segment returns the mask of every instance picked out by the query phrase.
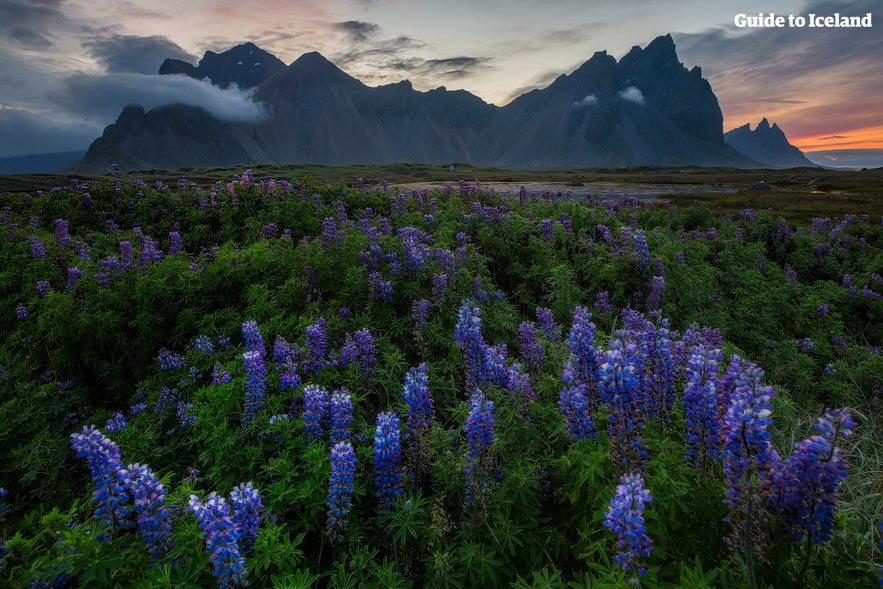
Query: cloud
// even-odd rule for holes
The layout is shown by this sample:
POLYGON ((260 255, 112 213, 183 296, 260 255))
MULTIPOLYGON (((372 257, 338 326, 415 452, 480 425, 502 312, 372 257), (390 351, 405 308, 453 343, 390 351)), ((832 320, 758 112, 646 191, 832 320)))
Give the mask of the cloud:
POLYGON ((644 97, 641 90, 634 86, 630 86, 618 94, 624 100, 640 105, 644 105, 645 103, 644 97))
POLYGON ((167 58, 178 59, 193 63, 196 59, 167 37, 155 35, 146 37, 125 35, 111 35, 90 40, 83 43, 89 55, 99 61, 108 72, 153 74, 157 73, 162 62, 167 58))
POLYGON ((596 104, 598 101, 597 97, 593 94, 589 94, 582 99, 574 102, 572 106, 575 108, 579 108, 586 107, 596 104))
POLYGON ((849 136, 847 135, 833 135, 825 137, 820 137, 819 140, 843 139, 849 138, 849 136))
POLYGON ((102 129, 98 126, 81 123, 62 122, 48 119, 25 109, 0 107, 0 138, 15 138, 14 141, 0 142, 0 157, 8 157, 33 154, 85 150, 94 139, 100 135, 102 129))
POLYGON ((344 33, 352 43, 363 43, 367 41, 378 33, 381 28, 377 24, 351 20, 342 22, 335 23, 334 28, 344 33))
POLYGON ((805 152, 806 157, 815 163, 825 166, 844 167, 861 168, 865 167, 870 168, 883 167, 883 149, 849 149, 845 150, 825 150, 805 152))
POLYGON ((60 8, 63 0, 0 0, 0 32, 3 38, 11 40, 14 44, 26 49, 33 50, 45 49, 54 45, 46 35, 47 25, 62 18, 60 8))
POLYGON ((178 103, 202 107, 220 119, 231 121, 255 121, 267 116, 263 105, 252 100, 253 91, 244 91, 234 86, 222 89, 205 80, 198 80, 182 75, 149 75, 133 73, 96 76, 81 74, 68 77, 63 81, 61 89, 51 92, 49 98, 69 113, 105 123, 114 120, 124 105, 131 103, 141 104, 146 110, 163 105, 178 103))

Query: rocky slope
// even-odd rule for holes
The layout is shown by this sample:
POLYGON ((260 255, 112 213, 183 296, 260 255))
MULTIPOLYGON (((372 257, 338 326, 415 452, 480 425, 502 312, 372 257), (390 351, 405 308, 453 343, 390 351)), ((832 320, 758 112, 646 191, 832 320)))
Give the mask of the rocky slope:
POLYGON ((725 133, 723 138, 727 144, 744 155, 768 167, 779 168, 800 167, 804 166, 817 167, 815 163, 811 162, 797 147, 791 145, 784 133, 774 122, 772 127, 764 117, 752 132, 748 123, 725 133))

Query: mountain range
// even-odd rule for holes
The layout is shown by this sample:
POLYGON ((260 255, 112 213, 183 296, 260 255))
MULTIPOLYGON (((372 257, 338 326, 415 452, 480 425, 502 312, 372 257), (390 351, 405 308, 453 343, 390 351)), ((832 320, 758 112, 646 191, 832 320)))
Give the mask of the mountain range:
POLYGON ((407 81, 370 88, 316 52, 304 54, 288 66, 250 42, 221 53, 207 52, 197 66, 169 58, 160 66, 159 73, 209 79, 215 86, 248 89, 269 114, 256 122, 224 122, 200 107, 172 104, 146 110, 138 105, 127 105, 70 171, 101 172, 115 162, 123 169, 167 168, 267 163, 367 164, 397 162, 447 163, 460 162, 517 169, 647 165, 660 166, 683 165, 757 167, 767 152, 755 150, 756 157, 725 141, 719 102, 698 66, 689 70, 679 61, 671 35, 658 37, 643 49, 636 46, 619 61, 601 50, 570 74, 560 76, 548 87, 527 92, 503 107, 489 104, 467 91, 442 88, 419 92, 407 81))
POLYGON ((724 133, 724 139, 727 144, 747 156, 770 167, 783 168, 806 166, 814 167, 818 166, 806 158, 798 148, 790 144, 785 134, 775 122, 771 125, 764 117, 752 132, 748 123, 724 133))

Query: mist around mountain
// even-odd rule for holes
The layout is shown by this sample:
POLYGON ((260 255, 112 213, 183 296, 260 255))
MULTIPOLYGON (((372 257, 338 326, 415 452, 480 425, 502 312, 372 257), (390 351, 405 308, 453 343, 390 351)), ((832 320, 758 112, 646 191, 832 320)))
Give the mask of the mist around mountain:
POLYGON ((818 165, 810 160, 796 147, 791 144, 784 133, 775 122, 771 126, 767 119, 763 118, 758 124, 755 129, 751 131, 749 123, 728 131, 724 135, 725 142, 744 155, 768 167, 779 168, 799 167, 804 166, 817 167, 818 165))
POLYGON ((65 168, 82 159, 85 154, 84 150, 68 152, 46 153, 0 158, 0 174, 24 174, 53 172, 65 168))
POLYGON ((123 169, 166 168, 266 163, 376 164, 405 161, 427 163, 468 162, 477 165, 523 169, 645 165, 664 166, 686 165, 755 167, 759 164, 726 144, 722 129, 722 116, 718 101, 698 66, 688 71, 679 60, 671 36, 658 37, 645 48, 635 47, 619 61, 600 51, 571 74, 563 75, 546 88, 530 91, 502 107, 491 105, 469 92, 441 87, 426 92, 416 91, 408 81, 371 88, 315 52, 305 54, 288 66, 250 42, 219 54, 208 51, 197 66, 169 58, 160 66, 160 73, 210 79, 213 84, 251 89, 269 114, 258 122, 221 121, 201 108, 174 104, 148 110, 130 104, 91 146, 85 157, 70 168, 75 171, 106 171, 113 162, 123 169))

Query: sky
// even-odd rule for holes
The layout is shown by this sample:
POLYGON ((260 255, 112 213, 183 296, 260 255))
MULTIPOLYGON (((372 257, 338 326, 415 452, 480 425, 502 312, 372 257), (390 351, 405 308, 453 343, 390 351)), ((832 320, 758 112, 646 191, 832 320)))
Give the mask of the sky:
POLYGON ((247 120, 264 114, 248 93, 178 76, 157 76, 158 67, 167 56, 196 64, 206 51, 220 52, 249 40, 289 64, 308 51, 318 51, 348 73, 373 86, 409 79, 418 91, 440 87, 469 90, 491 104, 504 105, 523 92, 546 86, 603 49, 618 59, 633 46, 645 46, 657 36, 672 33, 680 59, 688 69, 698 64, 711 84, 724 113, 724 131, 749 123, 752 128, 764 117, 780 126, 792 142, 817 160, 836 165, 883 165, 883 14, 878 0, 743 0, 737 3, 712 3, 701 0, 331 0, 316 3, 303 0, 115 0, 0 0, 0 157, 85 149, 129 102, 138 102, 148 108, 175 101, 202 105, 222 119, 247 120), (779 27, 737 27, 734 18, 739 12, 750 16, 873 15, 871 28, 779 27))

